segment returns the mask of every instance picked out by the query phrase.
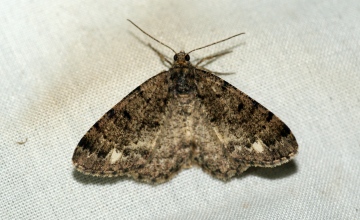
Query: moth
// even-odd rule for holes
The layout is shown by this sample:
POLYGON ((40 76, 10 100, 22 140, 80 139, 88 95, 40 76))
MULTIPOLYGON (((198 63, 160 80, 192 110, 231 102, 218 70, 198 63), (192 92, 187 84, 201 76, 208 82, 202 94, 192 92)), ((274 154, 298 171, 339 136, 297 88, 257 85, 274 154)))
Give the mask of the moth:
POLYGON ((259 103, 208 70, 191 64, 189 54, 194 51, 229 39, 242 34, 238 34, 226 39, 198 48, 187 53, 183 51, 176 53, 173 49, 152 37, 135 24, 129 20, 134 25, 141 31, 156 41, 172 50, 175 54, 172 63, 160 55, 163 61, 171 64, 169 70, 162 72, 143 83, 112 108, 99 120, 92 126, 79 142, 74 152, 72 160, 74 165, 78 171, 95 176, 128 176, 140 181, 152 183, 159 183, 166 182, 182 169, 197 165, 205 171, 218 179, 227 180, 240 174, 252 166, 261 167, 274 167, 290 161, 298 152, 298 144, 290 129, 276 116, 259 103))

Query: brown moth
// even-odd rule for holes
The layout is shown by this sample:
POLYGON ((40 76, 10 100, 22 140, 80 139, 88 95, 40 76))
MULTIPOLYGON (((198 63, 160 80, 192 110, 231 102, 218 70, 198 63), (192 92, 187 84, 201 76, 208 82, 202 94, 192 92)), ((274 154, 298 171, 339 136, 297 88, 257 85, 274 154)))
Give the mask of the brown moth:
POLYGON ((153 38, 129 20, 133 24, 147 35, 175 52, 173 64, 161 55, 162 60, 171 64, 171 68, 167 71, 162 72, 143 83, 107 112, 100 120, 95 123, 80 141, 74 152, 72 160, 76 169, 83 173, 98 176, 129 176, 141 181, 156 183, 161 183, 170 179, 183 168, 188 168, 194 165, 198 165, 206 172, 219 179, 226 180, 243 172, 251 166, 264 167, 274 167, 287 162, 295 156, 298 150, 298 145, 294 136, 288 127, 278 117, 254 100, 208 70, 198 67, 201 62, 214 56, 205 58, 193 66, 190 62, 189 53, 226 40, 242 34, 235 35, 226 39, 191 51, 187 53, 183 51, 176 53, 173 49, 153 38))

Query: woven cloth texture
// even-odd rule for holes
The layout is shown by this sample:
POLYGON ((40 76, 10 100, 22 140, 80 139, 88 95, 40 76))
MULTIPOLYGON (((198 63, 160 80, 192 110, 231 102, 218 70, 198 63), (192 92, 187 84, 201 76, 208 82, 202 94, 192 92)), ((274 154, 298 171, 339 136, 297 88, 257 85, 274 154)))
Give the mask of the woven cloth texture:
POLYGON ((297 0, 209 1, 114 1, 81 0, 77 1, 19 1, 3 0, 0 9, 0 172, 0 219, 360 219, 359 169, 360 165, 360 1, 297 0), (128 178, 96 178, 78 173, 72 166, 71 158, 76 145, 89 128, 108 110, 144 81, 166 69, 156 54, 147 46, 148 42, 171 59, 173 52, 155 42, 125 20, 130 19, 156 38, 172 47, 177 51, 194 49, 241 32, 246 34, 217 45, 191 53, 193 60, 228 49, 234 51, 206 66, 213 71, 234 73, 221 77, 266 107, 283 120, 292 130, 299 143, 299 155, 291 162, 275 168, 251 168, 241 176, 225 183, 210 176, 197 167, 184 170, 167 183, 156 186, 137 182, 128 178), (25 144, 16 143, 27 140, 25 144))

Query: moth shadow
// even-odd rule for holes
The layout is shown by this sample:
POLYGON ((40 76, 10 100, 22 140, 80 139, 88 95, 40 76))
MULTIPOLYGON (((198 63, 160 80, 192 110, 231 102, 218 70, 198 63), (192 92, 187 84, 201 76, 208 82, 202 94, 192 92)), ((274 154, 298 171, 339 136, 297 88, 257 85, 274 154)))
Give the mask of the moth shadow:
POLYGON ((128 181, 130 179, 127 177, 122 176, 114 177, 98 177, 84 174, 80 172, 79 172, 75 169, 73 169, 72 175, 76 181, 81 183, 84 184, 94 184, 99 185, 114 184, 120 182, 128 181))
POLYGON ((271 168, 257 167, 250 167, 245 173, 245 175, 242 175, 237 178, 240 178, 249 175, 253 175, 268 179, 280 179, 285 178, 292 175, 296 173, 298 169, 297 164, 293 160, 289 162, 280 166, 275 167, 271 168))
POLYGON ((133 37, 141 44, 148 47, 149 46, 148 43, 147 43, 139 38, 137 35, 130 31, 127 32, 133 37))

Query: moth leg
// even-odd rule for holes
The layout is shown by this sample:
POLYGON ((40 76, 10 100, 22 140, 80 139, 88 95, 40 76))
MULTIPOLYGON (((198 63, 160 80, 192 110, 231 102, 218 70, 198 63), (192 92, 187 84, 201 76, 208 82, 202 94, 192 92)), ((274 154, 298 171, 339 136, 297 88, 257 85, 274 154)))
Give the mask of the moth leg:
POLYGON ((222 56, 232 52, 232 50, 227 50, 214 54, 211 55, 203 58, 198 61, 195 65, 196 68, 199 68, 199 65, 205 61, 207 61, 206 63, 201 66, 202 67, 203 67, 213 62, 218 58, 222 56))
POLYGON ((230 75, 235 73, 233 72, 215 72, 207 69, 203 67, 197 67, 197 69, 205 71, 216 75, 230 75))
POLYGON ((153 47, 151 46, 153 45, 149 44, 148 45, 160 58, 160 59, 164 66, 168 67, 169 69, 172 65, 172 63, 160 52, 153 47), (171 66, 166 65, 168 64, 171 66))

